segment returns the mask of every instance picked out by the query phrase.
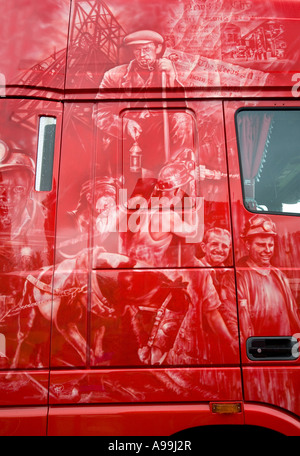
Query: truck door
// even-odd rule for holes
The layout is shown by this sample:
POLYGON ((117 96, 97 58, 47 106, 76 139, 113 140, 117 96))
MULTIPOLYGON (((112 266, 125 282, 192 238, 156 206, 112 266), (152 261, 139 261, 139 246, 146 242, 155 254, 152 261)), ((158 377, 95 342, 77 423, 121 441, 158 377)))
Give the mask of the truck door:
MULTIPOLYGON (((1 99, 0 105, 0 294, 0 406, 46 406, 48 400, 48 377, 51 323, 51 287, 54 258, 56 200, 59 153, 60 128, 62 111, 61 104, 53 101, 26 99, 1 99), (44 291, 38 285, 38 277, 43 269, 46 277, 44 291)), ((19 409, 15 408, 15 417, 23 416, 19 409)), ((46 407, 43 412, 45 425, 46 407)))
POLYGON ((132 104, 117 98, 111 101, 100 100, 93 103, 67 103, 65 107, 64 132, 60 173, 60 191, 58 211, 55 287, 58 293, 54 303, 51 354, 51 404, 203 401, 218 400, 242 400, 236 302, 222 303, 220 286, 223 276, 234 279, 231 243, 232 234, 230 218, 222 107, 221 102, 170 102, 137 101, 132 104))
MULTIPOLYGON (((299 104, 292 102, 275 103, 269 102, 225 102, 226 127, 232 209, 234 252, 236 260, 236 273, 243 370, 244 393, 246 401, 271 404, 298 415, 300 411, 299 392, 300 374, 298 344, 300 328, 299 309, 300 258, 299 253, 299 174, 300 170, 299 157, 299 127, 300 113, 299 104)), ((227 282, 228 300, 235 285, 227 282)))

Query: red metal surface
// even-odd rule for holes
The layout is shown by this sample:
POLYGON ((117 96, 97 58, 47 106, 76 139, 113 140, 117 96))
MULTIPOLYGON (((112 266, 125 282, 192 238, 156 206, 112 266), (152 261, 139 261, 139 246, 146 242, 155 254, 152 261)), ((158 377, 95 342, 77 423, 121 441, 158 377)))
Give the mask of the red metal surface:
POLYGON ((139 403, 205 402, 209 400, 222 401, 242 400, 242 392, 239 368, 153 368, 149 369, 143 368, 135 369, 131 368, 115 369, 108 369, 83 371, 79 370, 69 371, 65 370, 52 372, 50 378, 50 405, 72 404, 123 403, 141 404, 139 403))
MULTIPOLYGON (((274 222, 275 236, 266 237, 272 241, 274 237, 274 249, 265 249, 264 254, 268 257, 266 266, 273 276, 273 288, 267 292, 268 282, 267 277, 262 276, 263 266, 256 263, 254 249, 247 249, 247 238, 242 236, 247 222, 253 215, 246 210, 243 204, 242 190, 240 180, 234 177, 239 168, 235 123, 234 115, 239 108, 246 107, 283 108, 287 109, 299 106, 295 101, 272 102, 226 102, 225 107, 225 117, 227 137, 227 146, 229 153, 229 173, 231 177, 230 185, 233 216, 233 230, 235 250, 235 255, 237 263, 237 287, 241 334, 241 350, 242 362, 244 366, 243 373, 245 400, 275 405, 293 413, 299 415, 298 395, 300 378, 299 359, 291 362, 287 366, 282 360, 263 365, 262 361, 258 362, 249 359, 246 352, 246 341, 248 337, 259 336, 278 336, 295 335, 299 340, 299 323, 295 322, 294 315, 299 315, 298 305, 297 284, 299 280, 299 257, 296 252, 298 225, 298 217, 286 215, 261 214, 262 219, 274 222), (271 316, 265 320, 261 315, 267 307, 269 302, 273 302, 273 313, 279 296, 282 296, 282 317, 273 322, 271 316), (255 302, 260 303, 255 310, 255 302), (286 325, 283 321, 288 317, 286 325), (252 314, 250 323, 248 318, 252 314), (276 283, 283 284, 278 287, 276 283)), ((228 284, 228 297, 230 287, 228 284)))
POLYGON ((243 371, 245 390, 245 400, 250 402, 270 404, 279 408, 283 411, 287 410, 296 416, 299 416, 300 404, 298 390, 299 392, 300 380, 299 365, 297 366, 281 366, 271 367, 267 366, 259 367, 245 367, 243 371))
POLYGON ((49 435, 96 435, 111 436, 115 435, 158 436, 164 436, 173 434, 184 429, 204 425, 210 425, 217 424, 221 425, 232 424, 234 425, 243 424, 243 413, 239 413, 234 415, 228 415, 212 414, 210 410, 209 404, 181 404, 180 407, 176 404, 171 404, 167 406, 154 404, 152 405, 137 405, 136 407, 128 406, 114 406, 74 407, 71 409, 67 407, 50 407, 49 416, 49 425, 48 429, 49 435))
MULTIPOLYGON (((124 406, 96 406, 105 403, 153 403, 148 409, 140 404, 139 411, 149 411, 155 424, 147 432, 170 433, 197 424, 219 424, 223 418, 210 415, 209 401, 244 401, 268 404, 270 409, 248 406, 246 423, 262 423, 260 416, 266 417, 266 426, 277 430, 282 417, 286 433, 292 433, 297 427, 294 419, 283 418, 287 414, 299 415, 299 359, 292 361, 253 361, 247 356, 246 342, 249 337, 294 336, 299 339, 299 216, 260 213, 260 229, 268 224, 269 251, 260 265, 258 247, 246 229, 254 214, 244 206, 235 114, 240 108, 298 108, 300 72, 299 35, 300 1, 157 1, 143 2, 62 0, 39 3, 32 0, 16 7, 13 1, 5 9, 5 45, 1 47, 0 108, 0 407, 41 406, 41 433, 44 428, 45 406, 50 403, 49 434, 59 433, 58 427, 65 418, 65 434, 92 434, 100 424, 104 433, 145 433, 144 421, 130 427, 137 415, 124 406), (50 192, 38 192, 34 189, 39 116, 57 117, 53 186, 50 192), (160 426, 158 402, 165 402, 162 416, 169 417, 177 406, 172 423, 160 426), (202 403, 187 407, 184 402, 202 403), (131 416, 124 426, 124 416, 131 416), (85 404, 81 411, 75 405, 85 404), (245 101, 227 100, 236 97, 245 101)), ((27 432, 27 408, 20 428, 15 429, 16 417, 13 413, 7 434, 27 432)), ((227 422, 243 424, 242 414, 227 422)))
POLYGON ((6 95, 17 96, 36 96, 59 97, 63 93, 66 67, 66 55, 70 4, 70 0, 63 0, 56 2, 49 0, 41 4, 35 1, 23 0, 17 4, 13 1, 8 5, 2 4, 0 7, 2 15, 6 17, 6 24, 1 33, 1 39, 3 43, 1 50, 1 71, 2 79, 0 83, 4 80, 6 87, 6 95))
MULTIPOLYGON (((173 61, 180 82, 186 87, 188 95, 192 97, 208 91, 214 96, 228 96, 236 89, 241 97, 248 91, 256 95, 267 86, 269 90, 279 85, 289 97, 292 88, 298 81, 299 65, 298 26, 299 12, 298 1, 270 1, 262 3, 256 0, 246 1, 227 1, 191 2, 187 0, 179 3, 171 0, 163 3, 153 0, 145 5, 142 1, 127 5, 118 1, 105 3, 99 0, 88 2, 63 0, 55 4, 50 0, 37 6, 35 1, 23 2, 16 12, 13 1, 5 9, 6 25, 2 32, 6 45, 1 49, 2 79, 7 85, 7 94, 32 95, 55 92, 57 97, 63 94, 65 77, 67 90, 71 92, 79 89, 90 90, 90 96, 95 96, 102 79, 103 73, 114 66, 126 64, 133 58, 127 46, 123 46, 123 37, 133 31, 149 29, 161 34, 164 40, 163 56, 173 61), (69 19, 70 29, 68 34, 69 19)), ((86 96, 77 92, 79 98, 86 96)), ((116 84, 113 89, 120 88, 116 84)))
MULTIPOLYGON (((146 5, 142 2, 127 5, 119 2, 106 3, 109 9, 104 11, 102 3, 90 3, 86 5, 79 1, 73 2, 73 17, 75 29, 82 28, 90 44, 85 51, 85 62, 74 77, 74 69, 68 66, 66 88, 73 89, 79 86, 87 88, 101 86, 101 73, 111 67, 110 60, 119 65, 110 76, 119 75, 103 87, 111 93, 123 88, 120 79, 132 57, 130 46, 124 45, 120 39, 124 33, 129 34, 138 30, 153 30, 161 34, 164 39, 164 57, 173 61, 179 80, 188 91, 189 96, 194 97, 202 88, 217 89, 213 94, 230 94, 233 88, 241 92, 248 88, 254 89, 277 86, 291 86, 293 73, 299 72, 298 37, 298 23, 299 13, 298 2, 282 2, 237 1, 181 2, 170 1, 162 3, 153 0, 146 5), (111 43, 109 47, 106 40, 101 54, 94 58, 94 46, 99 44, 109 34, 111 43), (102 30, 96 34, 96 26, 87 26, 97 17, 96 24, 102 24, 102 30), (116 43, 120 43, 118 56, 113 59, 116 43), (284 71, 288 65, 288 72, 284 71)), ((151 84, 152 89, 161 87, 160 82, 151 84)), ((74 42, 80 38, 75 32, 74 42)))
POLYGON ((62 106, 54 102, 34 100, 2 99, 0 103, 1 107, 1 139, 7 154, 3 154, 0 166, 1 180, 1 221, 0 234, 1 256, 1 300, 0 321, 2 338, 1 355, 1 369, 21 368, 25 369, 49 367, 50 334, 51 322, 51 290, 46 299, 40 299, 39 291, 30 290, 31 285, 25 278, 43 268, 47 283, 52 281, 51 273, 54 256, 56 198, 58 173, 62 106), (51 192, 35 192, 34 187, 34 178, 36 163, 38 122, 40 115, 53 116, 57 118, 57 131, 55 149, 53 183, 51 192), (24 301, 25 293, 28 297, 24 301))
POLYGON ((285 435, 290 436, 299 436, 300 430, 299 420, 292 415, 288 415, 281 410, 273 407, 268 407, 255 403, 257 404, 245 404, 244 406, 245 424, 250 425, 259 426, 274 430, 285 435))
POLYGON ((28 368, 28 369, 21 371, 0 371, 0 407, 23 406, 36 406, 47 405, 48 401, 49 387, 49 373, 45 370, 32 370, 28 368))
POLYGON ((167 406, 161 405, 140 405, 133 408, 129 406, 109 406, 87 407, 50 407, 48 432, 50 436, 61 435, 89 435, 118 436, 122 435, 163 436, 171 435, 182 430, 199 426, 222 425, 250 425, 273 430, 281 434, 289 436, 300 436, 299 420, 278 409, 258 404, 250 404, 246 403, 243 407, 243 412, 236 414, 211 414, 209 405, 199 404, 182 404, 179 409, 177 404, 167 406))
POLYGON ((232 266, 228 193, 221 106, 219 102, 192 103, 187 114, 177 102, 171 105, 167 121, 177 124, 178 145, 174 138, 169 151, 161 144, 164 126, 161 103, 153 103, 151 111, 145 109, 141 103, 123 113, 124 103, 120 101, 114 105, 103 103, 81 105, 74 103, 66 106, 60 177, 60 194, 57 217, 56 267, 54 285, 72 282, 80 291, 81 313, 67 314, 68 308, 62 299, 55 306, 55 324, 52 340, 52 367, 88 365, 92 366, 177 365, 199 365, 238 364, 237 316, 234 307, 229 313, 223 309, 216 288, 224 273, 233 275, 232 266), (131 150, 134 142, 125 130, 120 135, 124 137, 122 149, 118 145, 119 140, 115 136, 119 125, 112 121, 121 114, 125 125, 142 120, 143 131, 137 143, 143 153, 140 169, 131 171, 131 150), (198 333, 184 330, 196 321, 205 326, 205 338, 198 333), (73 157, 84 152, 88 167, 78 167, 73 157), (148 132, 154 120, 161 135, 154 140, 148 132), (66 318, 73 318, 73 330, 66 333, 66 318), (199 166, 200 142, 207 153, 199 166), (218 267, 213 278, 209 272, 210 260, 218 267), (165 215, 157 212, 157 203, 165 204, 165 215), (169 204, 178 204, 178 211, 168 213, 169 204), (186 124, 192 126, 192 131, 184 135, 186 124), (201 244, 204 231, 210 229, 210 233, 201 244), (214 141, 209 143, 209 130, 214 136, 214 141), (167 229, 158 226, 167 219, 167 229), (165 193, 163 184, 173 187, 165 193), (89 267, 94 269, 88 283, 89 267), (86 341, 91 350, 87 359, 86 341), (225 319, 230 320, 230 331, 226 326, 225 319), (171 218, 176 216, 177 231, 171 218), (93 298, 89 303, 89 285, 93 298), (65 341, 58 335, 64 331, 65 341), (166 163, 166 154, 174 154, 170 157, 166 163), (99 127, 93 137, 95 124, 99 127), (210 245, 216 238, 217 246, 210 245), (212 167, 214 155, 217 160, 212 167))
POLYGON ((48 407, 13 407, 13 408, 0 409, 0 435, 5 437, 8 436, 25 436, 23 437, 32 436, 46 436, 47 430, 47 423, 48 407))

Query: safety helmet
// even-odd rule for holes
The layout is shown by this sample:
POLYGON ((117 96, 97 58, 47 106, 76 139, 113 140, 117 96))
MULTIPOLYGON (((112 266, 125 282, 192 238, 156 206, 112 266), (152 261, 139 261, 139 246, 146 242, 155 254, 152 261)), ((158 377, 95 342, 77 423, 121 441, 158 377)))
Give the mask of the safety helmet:
POLYGON ((269 217, 260 215, 256 215, 252 217, 246 222, 242 235, 241 233, 241 237, 246 238, 250 236, 257 235, 269 235, 276 236, 277 234, 276 230, 276 226, 275 224, 269 217))
POLYGON ((117 189, 120 188, 121 184, 122 184, 121 179, 114 178, 104 176, 106 177, 96 177, 95 179, 91 179, 87 181, 83 184, 81 189, 80 196, 83 196, 94 191, 102 191, 104 195, 110 194, 115 195, 116 195, 117 189))
POLYGON ((17 149, 11 150, 8 146, 4 141, 0 140, 0 172, 13 170, 18 169, 29 171, 30 173, 34 174, 35 167, 34 162, 28 155, 21 151, 17 149))
POLYGON ((163 191, 170 191, 184 186, 190 182, 194 178, 190 172, 194 169, 194 162, 189 162, 175 161, 172 163, 168 164, 162 168, 160 172, 158 177, 158 181, 156 185, 157 189, 163 191))

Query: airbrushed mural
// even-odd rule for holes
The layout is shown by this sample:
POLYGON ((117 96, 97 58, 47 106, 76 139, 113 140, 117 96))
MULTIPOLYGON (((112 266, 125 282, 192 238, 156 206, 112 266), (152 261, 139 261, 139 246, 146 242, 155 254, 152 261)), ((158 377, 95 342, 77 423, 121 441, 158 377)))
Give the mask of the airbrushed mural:
MULTIPOLYGON (((25 394, 29 404, 47 403, 49 390, 49 403, 71 403, 234 400, 242 399, 240 368, 240 343, 246 365, 245 346, 247 338, 255 336, 292 336, 300 332, 298 273, 289 281, 283 268, 300 268, 299 256, 287 265, 283 247, 286 233, 280 223, 278 227, 270 214, 253 215, 243 207, 241 190, 230 201, 229 184, 235 187, 240 180, 239 168, 227 163, 222 102, 218 99, 199 101, 193 94, 198 87, 231 94, 232 87, 263 87, 278 83, 277 76, 285 67, 297 71, 298 35, 291 19, 268 3, 200 1, 135 3, 125 6, 124 2, 74 1, 68 48, 54 54, 39 67, 44 79, 56 77, 54 85, 70 99, 65 103, 62 142, 57 128, 53 186, 51 192, 37 192, 35 186, 38 117, 46 112, 60 119, 60 109, 55 102, 44 102, 0 100, 2 115, 0 145, 0 226, 1 260, 0 332, 5 342, 0 350, 0 405, 18 405, 25 394), (86 89, 89 102, 77 102, 75 89, 86 89), (57 77, 60 71, 67 71, 65 88, 57 77), (238 262, 237 276, 234 271, 233 253, 238 262), (66 69, 62 68, 63 56, 68 58, 66 69)), ((296 375, 288 381, 278 376, 278 389, 288 388, 292 397, 300 383, 296 375)), ((279 392, 271 402, 299 414, 299 404, 284 400, 279 392)), ((23 73, 22 85, 30 87, 30 77, 37 76, 37 65, 23 73)), ((260 385, 268 384, 265 377, 253 391, 256 401, 260 385)), ((259 400, 269 396, 266 385, 259 400)))
MULTIPOLYGON (((252 0, 169 0, 163 3, 155 0, 146 3, 117 1, 112 2, 76 0, 72 2, 72 12, 70 32, 68 40, 68 28, 70 8, 70 0, 45 0, 43 6, 21 0, 20 5, 21 14, 16 14, 13 3, 8 6, 3 4, 1 12, 7 17, 5 28, 6 44, 0 52, 2 62, 0 84, 6 83, 7 94, 19 94, 36 95, 47 92, 51 98, 54 90, 56 98, 65 89, 69 90, 88 89, 95 95, 105 72, 115 66, 128 63, 133 59, 124 37, 139 30, 150 30, 160 34, 163 39, 160 58, 165 58, 176 70, 178 80, 188 89, 189 97, 203 88, 217 89, 210 94, 232 93, 230 88, 277 86, 291 86, 292 76, 300 71, 299 64, 298 9, 293 2, 273 2, 269 0, 262 3, 252 0), (15 40, 15 25, 19 23, 19 34, 15 40)), ((161 87, 161 82, 154 78, 150 86, 161 87)))

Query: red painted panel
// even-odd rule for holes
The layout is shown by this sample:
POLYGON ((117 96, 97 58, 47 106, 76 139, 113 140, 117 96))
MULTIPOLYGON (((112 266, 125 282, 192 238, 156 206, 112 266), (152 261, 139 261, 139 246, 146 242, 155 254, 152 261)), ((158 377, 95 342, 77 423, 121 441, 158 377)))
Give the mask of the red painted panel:
POLYGON ((5 437, 10 436, 46 436, 48 407, 37 407, 27 408, 14 408, 0 409, 0 435, 5 437))
POLYGON ((89 98, 97 96, 100 87, 102 92, 124 90, 132 97, 141 97, 136 92, 146 89, 161 98, 164 85, 172 96, 185 97, 181 87, 186 87, 188 96, 195 97, 212 87, 214 96, 229 96, 236 88, 243 97, 247 86, 257 93, 265 87, 281 86, 285 94, 298 96, 299 82, 299 39, 298 35, 299 5, 298 0, 281 2, 275 1, 260 2, 256 0, 247 1, 213 0, 196 4, 187 0, 179 3, 174 0, 143 2, 127 3, 116 1, 103 2, 99 0, 88 2, 77 0, 72 3, 70 27, 68 32, 70 0, 40 2, 33 0, 20 2, 11 1, 8 7, 3 5, 6 22, 2 31, 4 44, 1 50, 2 71, 0 75, 0 95, 43 95, 60 97, 64 96, 65 64, 67 57, 67 72, 66 87, 69 96, 86 97, 86 93, 74 94, 79 89, 89 90, 89 98), (149 72, 146 56, 145 63, 132 50, 150 37, 139 33, 145 30, 150 31, 155 46, 149 72), (166 82, 161 79, 162 69, 166 74, 166 82), (134 39, 130 38, 132 32, 139 34, 134 39))
POLYGON ((57 222, 57 246, 54 287, 57 291, 53 309, 52 367, 81 366, 128 366, 156 364, 177 365, 239 363, 236 307, 223 308, 218 288, 222 274, 233 276, 232 263, 226 161, 223 147, 224 143, 221 106, 219 102, 191 103, 189 110, 183 110, 182 103, 172 103, 164 110, 162 103, 135 103, 133 107, 121 100, 115 103, 80 104, 73 103, 66 106, 60 175, 60 189, 57 222), (140 130, 139 138, 132 138, 132 126, 140 130), (151 133, 151 124, 158 128, 156 137, 151 133), (140 149, 142 158, 136 162, 136 149, 140 149), (212 266, 217 268, 213 271, 206 269, 212 266), (192 329, 191 322, 198 324, 192 329), (91 267, 98 271, 90 273, 91 267), (172 136, 173 128, 177 133, 172 136))
POLYGON ((87 362, 86 355, 87 328, 87 318, 89 307, 87 288, 89 281, 88 275, 90 266, 90 257, 92 241, 92 226, 91 221, 92 211, 95 139, 93 135, 92 104, 74 104, 65 105, 64 116, 64 134, 62 142, 62 147, 60 173, 60 183, 57 213, 56 248, 54 286, 59 292, 54 300, 53 315, 53 327, 51 353, 51 363, 52 367, 80 366, 85 367, 87 362))
POLYGON ((245 400, 247 401, 256 402, 274 405, 284 410, 287 410, 298 416, 300 415, 300 400, 299 396, 300 380, 300 367, 296 366, 268 367, 255 366, 251 367, 244 367, 243 371, 245 394, 245 400))
POLYGON ((176 368, 127 369, 107 369, 83 371, 79 370, 67 371, 52 371, 50 381, 50 404, 83 404, 141 402, 201 402, 210 400, 223 401, 234 401, 242 399, 240 372, 238 368, 176 368))
MULTIPOLYGON (((0 162, 0 405, 45 404, 47 399, 47 367, 66 369, 62 372, 52 372, 51 403, 146 401, 178 401, 179 394, 192 401, 241 399, 236 298, 237 290, 242 361, 253 370, 254 385, 249 385, 250 371, 245 370, 245 390, 249 400, 266 401, 299 414, 298 403, 291 401, 298 388, 300 358, 284 368, 277 362, 272 372, 248 360, 245 341, 252 336, 294 336, 299 339, 300 267, 298 217, 288 215, 282 216, 260 206, 267 214, 252 215, 258 206, 243 206, 234 114, 239 107, 279 106, 271 102, 225 103, 227 158, 224 139, 223 107, 221 101, 191 101, 208 88, 211 97, 238 95, 262 95, 261 89, 282 86, 285 95, 299 96, 299 2, 208 0, 204 2, 177 1, 123 2, 73 0, 68 42, 69 0, 37 2, 33 0, 24 2, 21 15, 12 1, 5 12, 7 43, 0 52, 4 64, 0 79, 0 95, 42 97, 46 100, 8 99, 1 101, 0 162), (33 190, 37 143, 38 116, 55 115, 58 119, 53 191, 39 194, 33 190), (95 103, 69 103, 65 108, 58 209, 56 221, 61 106, 46 99, 65 95, 71 97, 95 99, 95 103), (268 254, 260 254, 253 229, 267 232, 268 254), (229 210, 227 159, 229 166, 231 210, 229 210), (285 385, 289 395, 283 401, 280 390, 285 385), (54 228, 57 232, 54 257, 54 228), (237 269, 232 271, 235 257, 237 269), (102 371, 89 369, 107 367, 102 371)), ((280 107, 296 107, 298 103, 281 101, 280 107)), ((267 117, 263 134, 271 128, 267 117)), ((256 146, 256 158, 265 151, 256 146)))
POLYGON ((286 412, 276 408, 262 405, 255 403, 257 404, 244 404, 245 424, 248 425, 259 426, 274 430, 287 436, 300 436, 300 424, 299 420, 292 415, 286 413, 286 412))
POLYGON ((214 285, 225 275, 233 276, 233 270, 217 270, 214 283, 210 269, 174 270, 126 270, 118 269, 111 271, 107 270, 93 271, 92 280, 92 292, 94 299, 90 321, 91 366, 113 365, 117 366, 150 365, 230 365, 239 363, 239 353, 236 308, 227 309, 223 307, 214 285))
POLYGON ((2 90, 7 95, 17 96, 26 95, 30 96, 46 94, 50 97, 53 90, 57 97, 60 90, 63 94, 65 74, 65 66, 68 31, 70 0, 64 0, 57 1, 49 0, 42 2, 34 0, 19 0, 0 4, 0 15, 5 18, 5 26, 1 31, 1 38, 2 44, 0 54, 2 63, 1 68, 0 87, 4 81, 5 86, 2 90))
MULTIPOLYGON (((58 103, 46 101, 17 99, 2 99, 0 103, 1 111, 0 134, 1 146, 0 169, 0 311, 0 370, 47 368, 49 364, 51 313, 52 300, 50 283, 52 279, 54 256, 54 240, 57 182, 59 162, 62 106, 58 103), (35 182, 39 121, 40 116, 51 116, 56 118, 55 152, 53 166, 52 190, 45 192, 35 191, 35 182), (38 287, 35 280, 41 273, 43 267, 44 289, 38 287)), ((40 396, 38 382, 24 374, 11 374, 13 379, 8 382, 6 374, 1 375, 1 387, 0 404, 11 403, 15 404, 36 403, 36 390, 40 396), (21 391, 28 391, 23 399, 21 391)), ((37 401, 45 403, 47 396, 47 384, 41 387, 43 398, 37 401)), ((46 381, 47 375, 42 374, 42 383, 46 381)))
POLYGON ((48 435, 53 436, 59 435, 96 436, 100 435, 103 436, 167 436, 186 429, 203 425, 224 424, 243 424, 244 417, 242 413, 231 415, 221 415, 211 413, 210 408, 208 404, 181 404, 165 405, 128 405, 117 406, 73 407, 50 407, 49 414, 49 418, 48 435))
POLYGON ((59 177, 61 184, 59 190, 59 195, 57 209, 56 258, 57 264, 67 259, 72 259, 88 248, 91 243, 91 238, 90 222, 93 194, 93 179, 95 163, 94 153, 95 154, 96 141, 94 131, 94 124, 92 119, 93 111, 93 103, 66 103, 64 107, 64 131, 62 141, 62 147, 60 173, 59 177))
POLYGON ((0 406, 7 406, 46 405, 48 399, 49 377, 49 373, 44 370, 42 371, 32 370, 22 371, 5 371, 0 373, 0 406))
MULTIPOLYGON (((230 186, 232 202, 233 229, 235 252, 237 263, 237 280, 241 327, 241 334, 243 341, 252 336, 297 336, 300 329, 298 284, 300 279, 299 270, 300 266, 299 257, 297 253, 298 219, 297 215, 292 216, 287 214, 272 214, 272 210, 263 212, 252 208, 253 214, 244 207, 241 183, 239 176, 239 161, 234 116, 237 109, 245 106, 249 107, 291 108, 296 107, 297 103, 291 101, 279 103, 252 102, 244 103, 236 102, 226 104, 226 125, 228 142, 229 160, 230 186), (267 253, 263 250, 261 255, 265 255, 266 259, 261 259, 255 243, 261 233, 265 239, 270 239, 271 246, 267 253), (277 313, 281 313, 281 317, 275 316, 275 302, 277 313), (281 310, 278 304, 281 300, 281 310), (264 225, 268 230, 263 229, 264 225)), ((228 282, 225 287, 225 292, 229 301, 235 299, 235 284, 228 282)), ((242 351, 244 363, 250 362, 243 346, 242 351)))
MULTIPOLYGON (((242 360, 244 366, 251 365, 243 368, 245 400, 269 403, 299 415, 299 359, 276 361, 269 359, 262 361, 252 361, 247 355, 246 342, 249 337, 294 337, 299 340, 300 326, 299 296, 300 268, 298 251, 299 217, 296 210, 295 215, 282 213, 273 214, 272 203, 275 199, 270 199, 267 206, 263 205, 260 210, 257 202, 245 191, 244 195, 251 207, 248 211, 244 205, 240 178, 238 177, 239 165, 236 131, 235 114, 238 108, 273 108, 286 110, 300 105, 292 101, 284 102, 238 102, 226 103, 225 117, 228 149, 235 257, 237 262, 237 284, 242 360), (270 210, 266 209, 270 203, 270 210)), ((279 128, 278 122, 269 133, 267 147, 262 140, 263 148, 268 154, 268 162, 264 162, 259 179, 255 178, 255 190, 264 177, 271 160, 275 163, 276 153, 274 138, 279 128)), ((235 302, 235 283, 227 281, 224 285, 224 295, 228 301, 235 302)), ((284 161, 288 163, 293 152, 293 141, 290 134, 284 161)), ((289 192, 285 197, 284 202, 289 202, 289 192)), ((249 153, 249 160, 253 160, 253 154, 249 153)), ((286 132, 281 130, 282 140, 286 132)), ((279 204, 277 212, 283 210, 279 204)), ((251 140, 248 144, 251 152, 251 140)), ((274 170, 273 179, 277 176, 274 170)), ((291 167, 297 169, 294 163, 291 167)), ((255 197, 259 195, 257 190, 255 197)))
MULTIPOLYGON (((296 81, 291 78, 299 72, 298 34, 299 2, 295 1, 282 2, 272 1, 260 2, 256 0, 247 1, 211 0, 204 2, 192 2, 185 0, 179 3, 174 0, 163 2, 152 0, 146 4, 141 1, 130 3, 111 0, 105 3, 97 1, 87 3, 77 0, 72 3, 72 22, 69 47, 67 79, 66 85, 67 89, 89 88, 100 89, 102 93, 111 93, 121 91, 134 97, 142 90, 149 90, 158 94, 164 86, 176 96, 181 93, 178 89, 183 86, 188 89, 199 87, 228 88, 227 93, 231 92, 232 88, 261 87, 276 85, 292 87, 296 81), (165 71, 166 81, 162 80, 161 71, 165 71), (103 29, 107 31, 105 34, 99 33, 103 29), (110 39, 112 29, 114 39, 110 39), (104 21, 99 18, 105 17, 104 21)), ((193 97, 193 90, 188 92, 193 97)))
MULTIPOLYGON (((93 118, 96 129, 96 159, 95 190, 93 205, 93 217, 94 247, 104 247, 107 252, 125 255, 147 267, 195 267, 209 264, 197 262, 203 255, 201 240, 205 231, 215 227, 227 230, 218 234, 226 239, 220 245, 228 244, 220 257, 208 260, 216 266, 232 266, 230 246, 230 224, 226 159, 224 147, 224 136, 222 118, 222 107, 220 102, 189 102, 187 106, 181 102, 168 102, 166 107, 162 102, 126 102, 122 99, 114 103, 99 102, 94 108, 93 118)), ((103 265, 94 259, 93 268, 111 267, 109 258, 103 265)))

